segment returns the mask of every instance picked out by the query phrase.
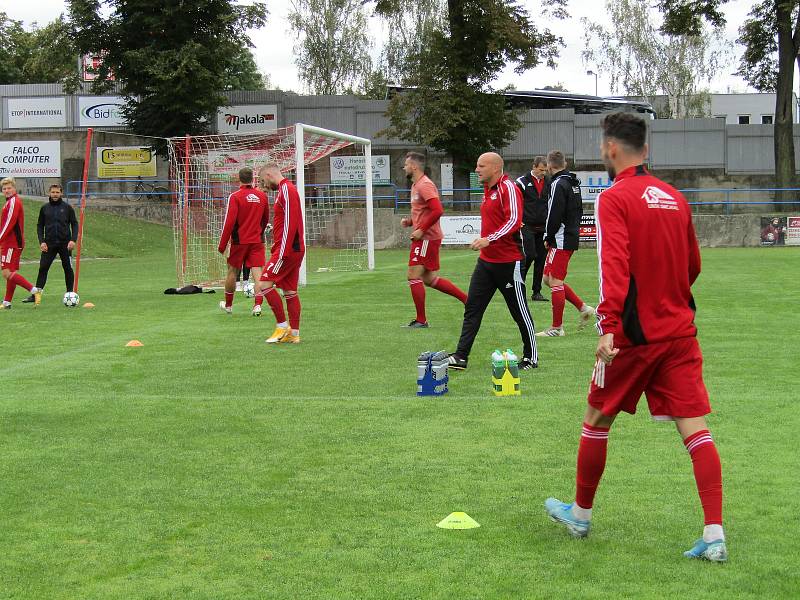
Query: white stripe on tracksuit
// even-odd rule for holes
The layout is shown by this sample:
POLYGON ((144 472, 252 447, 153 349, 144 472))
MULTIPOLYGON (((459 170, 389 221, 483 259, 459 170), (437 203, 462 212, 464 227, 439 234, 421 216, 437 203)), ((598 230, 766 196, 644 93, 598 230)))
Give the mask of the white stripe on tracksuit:
POLYGON ((273 274, 277 274, 282 265, 289 229, 290 212, 288 188, 285 183, 281 188, 281 193, 284 199, 284 224, 281 241, 281 245, 279 251, 278 260, 272 269, 273 274))
POLYGON ((8 204, 7 217, 5 222, 0 229, 0 240, 6 235, 16 207, 16 203, 17 197, 13 196, 9 199, 8 204))
POLYGON ((519 310, 522 316, 530 342, 532 350, 532 354, 531 359, 533 363, 538 364, 538 354, 535 333, 535 329, 530 312, 527 305, 523 288, 524 282, 521 277, 521 272, 520 261, 516 261, 514 277, 514 287, 519 310))
MULTIPOLYGON (((494 241, 511 232, 512 227, 517 223, 517 203, 515 194, 519 194, 519 189, 509 180, 507 180, 502 183, 507 187, 510 207, 510 218, 500 229, 487 236, 487 240, 494 241)), ((500 200, 502 203, 502 194, 500 194, 500 200)))

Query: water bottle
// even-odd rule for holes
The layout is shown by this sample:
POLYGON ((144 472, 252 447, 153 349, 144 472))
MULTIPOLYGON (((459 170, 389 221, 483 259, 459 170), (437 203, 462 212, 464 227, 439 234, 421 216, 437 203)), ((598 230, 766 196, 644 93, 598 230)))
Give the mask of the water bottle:
POLYGON ((430 351, 426 351, 419 355, 417 364, 418 370, 418 375, 417 379, 418 387, 418 393, 423 393, 423 385, 422 385, 429 367, 429 360, 432 353, 430 351))
POLYGON ((502 393, 502 378, 505 372, 506 362, 504 355, 498 348, 492 354, 491 358, 492 360, 492 371, 493 389, 496 394, 502 393))
POLYGON ((507 349, 505 353, 505 357, 507 362, 510 373, 515 378, 519 377, 518 358, 515 354, 512 349, 507 349))

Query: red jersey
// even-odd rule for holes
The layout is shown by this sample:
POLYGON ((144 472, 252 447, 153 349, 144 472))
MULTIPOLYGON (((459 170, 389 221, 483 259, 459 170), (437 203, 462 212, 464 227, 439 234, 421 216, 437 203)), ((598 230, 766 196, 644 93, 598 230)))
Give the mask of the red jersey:
POLYGON ((694 320, 694 301, 690 289, 700 272, 700 254, 689 207, 683 196, 671 186, 652 176, 641 165, 624 170, 618 174, 611 187, 600 193, 596 202, 597 243, 600 277, 600 303, 597 309, 600 334, 613 333, 616 347, 663 342, 697 335, 694 320))
POLYGON ((502 174, 497 183, 493 187, 484 186, 484 194, 481 206, 481 237, 489 239, 490 245, 480 250, 480 258, 485 261, 494 263, 522 261, 521 240, 519 233, 522 221, 523 206, 521 193, 515 184, 506 174, 502 174))
POLYGON ((22 203, 19 197, 16 194, 10 198, 8 198, 0 214, 0 247, 5 248, 24 248, 24 211, 22 203))
POLYGON ((249 185, 242 185, 239 190, 230 195, 227 203, 222 232, 218 249, 223 253, 229 241, 235 244, 242 244, 259 243, 264 241, 264 232, 269 220, 269 205, 267 197, 264 192, 249 185))
POLYGON ((279 183, 278 194, 274 206, 273 229, 273 242, 271 250, 271 260, 279 261, 287 254, 305 251, 304 232, 299 194, 294 184, 285 178, 279 183))
POLYGON ((422 240, 441 240, 443 236, 439 220, 443 213, 443 209, 436 186, 427 176, 423 175, 411 186, 411 215, 413 230, 419 229, 423 230, 422 240))

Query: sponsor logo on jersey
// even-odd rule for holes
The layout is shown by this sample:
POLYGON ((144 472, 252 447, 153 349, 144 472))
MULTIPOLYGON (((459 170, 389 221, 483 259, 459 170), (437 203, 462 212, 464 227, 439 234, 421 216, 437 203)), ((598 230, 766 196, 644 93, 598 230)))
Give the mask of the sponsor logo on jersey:
POLYGON ((259 203, 260 199, 257 195, 250 193, 251 194, 247 194, 246 198, 247 202, 254 203, 259 203))
POLYGON ((678 210, 678 204, 672 196, 663 190, 655 186, 648 186, 643 192, 642 197, 647 204, 648 208, 672 210, 678 210))

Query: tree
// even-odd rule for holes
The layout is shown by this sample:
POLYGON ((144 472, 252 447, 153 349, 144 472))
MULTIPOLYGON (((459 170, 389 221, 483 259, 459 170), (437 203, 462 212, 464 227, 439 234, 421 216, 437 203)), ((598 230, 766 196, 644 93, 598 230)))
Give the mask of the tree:
POLYGON ((24 29, 21 22, 9 19, 6 13, 0 13, 0 27, 3 32, 3 43, 0 47, 0 84, 53 83, 62 83, 68 93, 78 88, 79 78, 77 66, 78 52, 71 40, 69 28, 62 15, 41 29, 35 23, 29 32, 24 29))
MULTIPOLYGON (((447 152, 454 161, 454 184, 456 188, 469 188, 468 174, 477 156, 486 151, 505 147, 513 138, 521 125, 517 112, 509 107, 501 90, 496 90, 491 86, 499 71, 508 63, 514 63, 516 72, 521 73, 545 61, 552 66, 561 40, 546 29, 540 31, 528 16, 527 12, 512 0, 448 0, 447 20, 444 27, 432 32, 426 44, 408 58, 407 88, 392 98, 387 113, 390 123, 387 134, 447 152)), ((394 0, 378 2, 378 10, 384 14, 395 9, 394 0)), ((563 7, 563 0, 551 0, 551 5, 560 12, 563 7)))
POLYGON ((616 92, 622 88, 627 95, 640 96, 651 103, 655 95, 663 94, 667 96, 667 105, 660 115, 667 118, 707 117, 709 108, 709 95, 701 86, 708 85, 721 68, 730 61, 730 50, 719 28, 712 32, 704 26, 698 35, 668 35, 661 32, 652 17, 648 0, 606 0, 606 9, 612 23, 610 30, 586 18, 581 20, 585 30, 586 49, 582 53, 583 61, 610 75, 612 89, 616 92))
POLYGON ((228 90, 261 90, 266 89, 268 78, 265 80, 264 75, 259 71, 254 57, 250 49, 245 46, 241 46, 233 62, 233 67, 231 71, 226 72, 223 82, 223 89, 228 90))
MULTIPOLYGON (((800 66, 800 11, 798 0, 763 0, 752 7, 749 17, 739 30, 740 36, 738 41, 745 46, 738 73, 759 91, 774 91, 776 95, 774 130, 775 181, 777 187, 793 187, 796 179, 796 167, 793 137, 793 90, 795 61, 800 66)), ((716 25, 724 25, 725 21, 720 9, 728 0, 660 0, 659 5, 665 16, 664 31, 671 33, 695 33, 701 28, 704 20, 716 25)))
POLYGON ((417 2, 405 5, 402 10, 395 10, 381 16, 387 29, 387 39, 382 50, 379 62, 380 70, 387 81, 402 84, 407 76, 408 58, 419 52, 427 43, 433 33, 442 29, 445 24, 446 7, 445 0, 418 0, 417 2))
POLYGON ((166 3, 161 0, 69 0, 70 16, 76 45, 83 54, 103 54, 103 62, 93 86, 95 93, 107 90, 111 83, 111 72, 119 82, 127 102, 124 113, 129 125, 139 134, 165 137, 204 132, 219 108, 228 102, 222 92, 226 85, 228 73, 238 73, 243 59, 242 49, 252 45, 245 30, 265 25, 267 12, 263 3, 255 2, 248 6, 236 6, 228 0, 188 0, 166 3))
POLYGON ((367 21, 361 0, 294 0, 289 18, 292 29, 298 37, 295 47, 296 62, 300 78, 313 94, 339 94, 347 87, 358 86, 371 72, 372 64, 369 52, 370 44, 367 34, 367 21))

